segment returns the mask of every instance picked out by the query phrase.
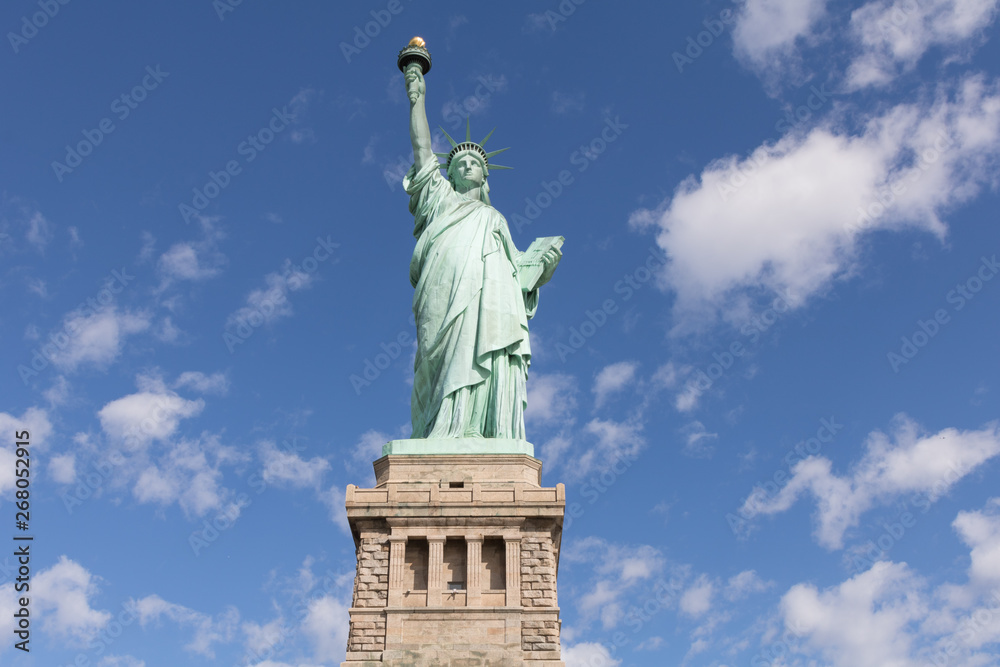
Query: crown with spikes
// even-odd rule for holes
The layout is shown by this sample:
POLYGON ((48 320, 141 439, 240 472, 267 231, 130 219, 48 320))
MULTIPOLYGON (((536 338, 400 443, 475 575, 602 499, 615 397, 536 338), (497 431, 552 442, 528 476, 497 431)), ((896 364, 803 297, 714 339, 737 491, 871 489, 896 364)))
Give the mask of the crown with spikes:
POLYGON ((490 152, 486 152, 483 147, 495 130, 495 128, 483 139, 478 143, 471 141, 471 133, 469 120, 467 116, 466 138, 464 142, 458 143, 442 128, 441 129, 445 136, 453 147, 449 153, 434 153, 438 158, 447 158, 443 166, 447 169, 450 165, 453 158, 460 153, 465 152, 473 152, 479 155, 482 159, 486 167, 487 172, 491 169, 512 169, 512 167, 490 164, 489 159, 494 156, 507 150, 506 148, 490 152))

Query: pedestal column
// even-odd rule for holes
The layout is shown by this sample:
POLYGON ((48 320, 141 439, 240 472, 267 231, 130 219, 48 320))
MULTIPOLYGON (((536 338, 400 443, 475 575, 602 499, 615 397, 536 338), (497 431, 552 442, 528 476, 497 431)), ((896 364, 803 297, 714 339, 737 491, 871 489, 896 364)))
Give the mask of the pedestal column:
POLYGON ((521 560, 520 555, 521 537, 505 537, 506 557, 506 607, 521 606, 521 589, 520 585, 521 577, 521 560))
POLYGON ((401 606, 403 597, 403 579, 405 564, 405 556, 406 540, 405 536, 393 536, 389 537, 390 547, 388 589, 388 602, 389 606, 401 606))
POLYGON ((444 588, 443 579, 443 553, 446 537, 441 534, 427 537, 429 548, 427 596, 427 606, 441 606, 444 588))
POLYGON ((482 606, 482 555, 483 535, 475 535, 466 537, 467 549, 467 556, 466 560, 467 568, 466 578, 467 598, 467 606, 474 607, 482 606))

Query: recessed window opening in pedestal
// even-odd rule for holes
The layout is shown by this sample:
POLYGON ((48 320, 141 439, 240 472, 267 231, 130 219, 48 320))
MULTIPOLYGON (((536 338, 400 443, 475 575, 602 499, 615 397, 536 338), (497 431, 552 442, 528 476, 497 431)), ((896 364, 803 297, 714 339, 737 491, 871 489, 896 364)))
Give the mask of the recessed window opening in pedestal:
POLYGON ((460 538, 450 538, 445 541, 443 552, 443 581, 447 582, 448 590, 464 590, 466 586, 466 557, 467 549, 465 540, 460 538))
POLYGON ((411 538, 406 541, 403 578, 403 590, 427 591, 428 573, 429 549, 428 541, 424 538, 411 538))
POLYGON ((485 590, 503 591, 506 586, 505 578, 506 570, 506 550, 504 540, 500 538, 486 538, 483 543, 482 550, 482 557, 484 572, 483 583, 485 590))
POLYGON ((449 484, 449 488, 464 488, 464 482, 450 482, 449 484))

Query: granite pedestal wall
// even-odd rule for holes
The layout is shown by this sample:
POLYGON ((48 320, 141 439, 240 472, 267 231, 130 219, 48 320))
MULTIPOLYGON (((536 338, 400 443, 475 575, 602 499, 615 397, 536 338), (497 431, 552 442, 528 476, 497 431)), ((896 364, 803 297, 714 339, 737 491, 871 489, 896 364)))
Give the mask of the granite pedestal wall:
POLYGON ((345 667, 385 665, 401 666, 564 667, 560 657, 560 623, 556 581, 565 504, 565 487, 541 488, 541 462, 528 454, 388 454, 375 462, 376 486, 370 490, 348 485, 346 499, 347 514, 357 549, 357 566, 345 667))

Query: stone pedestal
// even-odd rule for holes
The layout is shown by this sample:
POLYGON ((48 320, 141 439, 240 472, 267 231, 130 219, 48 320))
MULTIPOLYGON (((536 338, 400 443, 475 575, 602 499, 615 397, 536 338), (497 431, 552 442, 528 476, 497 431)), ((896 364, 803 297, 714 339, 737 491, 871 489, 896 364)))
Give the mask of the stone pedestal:
POLYGON ((480 454, 386 455, 375 462, 376 488, 361 489, 349 484, 346 496, 347 513, 357 549, 357 566, 346 660, 341 667, 385 665, 415 667, 453 665, 491 667, 565 667, 560 657, 560 625, 556 583, 565 500, 564 486, 541 488, 541 462, 525 454, 480 454))

